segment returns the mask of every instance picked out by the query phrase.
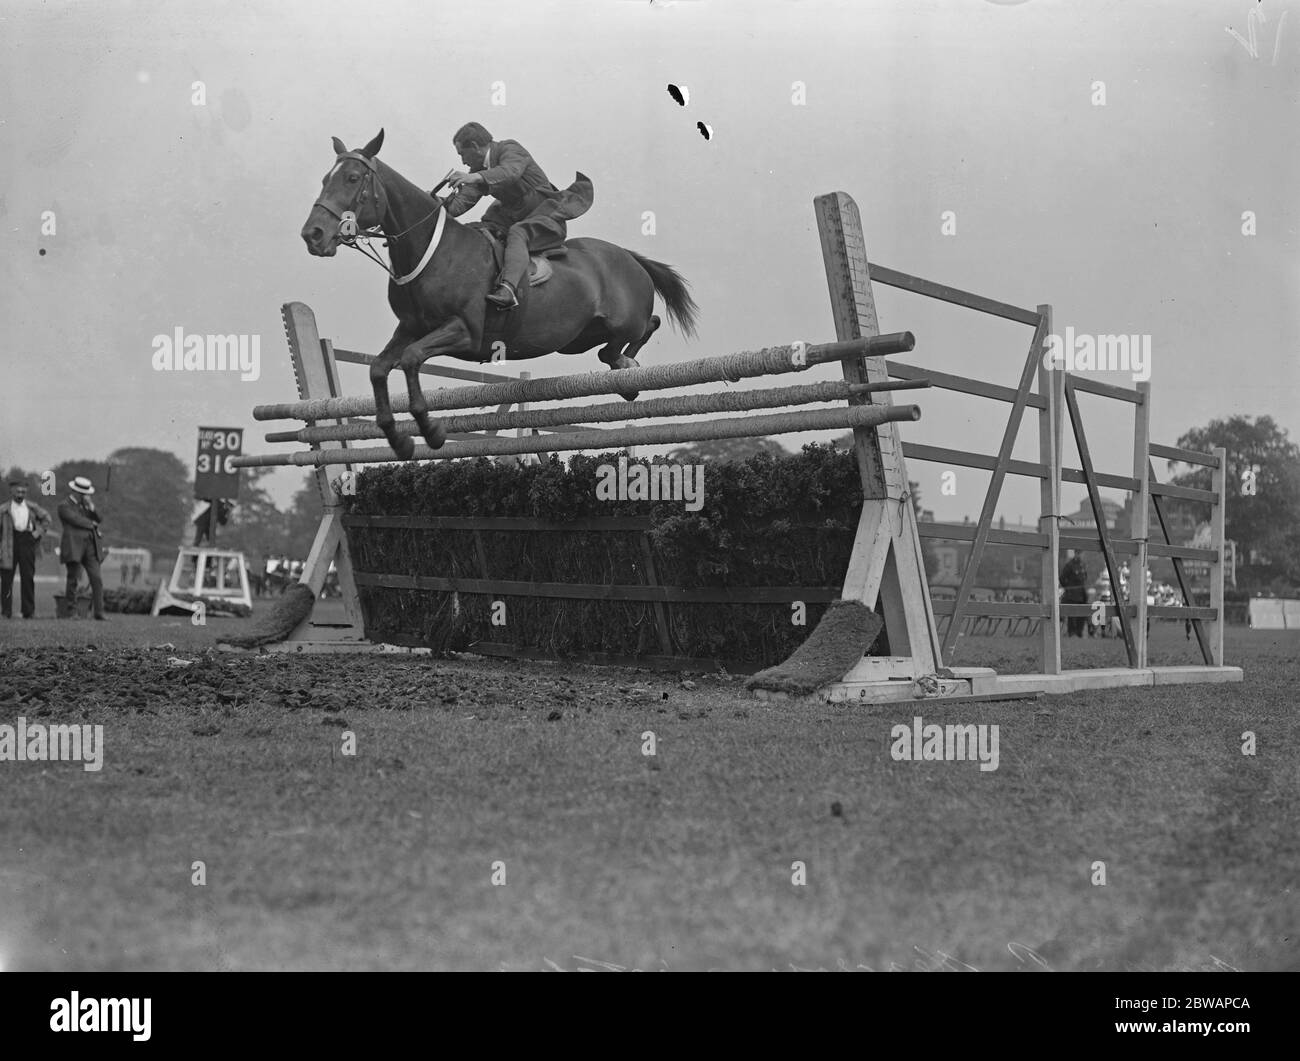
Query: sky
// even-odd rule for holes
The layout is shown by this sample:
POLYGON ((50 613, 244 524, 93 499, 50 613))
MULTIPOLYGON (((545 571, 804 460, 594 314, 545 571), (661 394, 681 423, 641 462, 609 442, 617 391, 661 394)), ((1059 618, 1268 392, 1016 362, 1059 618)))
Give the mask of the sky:
MULTIPOLYGON (((768 0, 408 2, 41 2, 7 0, 0 14, 0 304, 6 332, 0 368, 0 464, 39 469, 133 445, 172 450, 192 468, 198 426, 245 426, 245 452, 273 452, 250 408, 296 396, 278 311, 287 300, 306 301, 335 345, 377 353, 393 330, 382 272, 356 254, 310 258, 298 234, 333 158, 331 136, 355 148, 385 129, 384 160, 428 188, 457 162, 450 136, 469 119, 526 146, 558 187, 584 171, 596 187, 593 209, 569 225, 569 236, 597 236, 674 265, 689 281, 702 314, 694 342, 663 328, 639 356, 643 365, 834 337, 811 200, 820 193, 845 190, 860 206, 871 261, 1023 307, 1051 304, 1057 333, 1149 335, 1153 441, 1167 443, 1217 417, 1271 415, 1295 437, 1300 423, 1297 120, 1300 14, 1273 0, 1023 0, 768 0), (260 336, 260 376, 155 371, 153 337, 184 332, 260 336), (668 95, 669 82, 690 90, 685 108, 668 95)), ((1028 349, 1029 329, 876 286, 881 329, 917 335, 910 363, 1014 385, 1028 349)), ((1009 405, 921 391, 922 420, 902 427, 904 440, 996 454, 1009 405)), ((1084 395, 1083 412, 1099 470, 1131 473, 1132 407, 1084 395)), ((910 462, 908 472, 940 520, 979 515, 986 475, 958 469, 955 494, 941 493, 943 466, 910 462)), ((1037 481, 1009 478, 997 511, 1010 522, 1037 516, 1037 481)), ((593 353, 518 363, 536 376, 603 369, 593 353)), ((301 470, 275 472, 272 493, 283 504, 302 480, 301 470)), ((1014 456, 1037 460, 1037 423, 1026 420, 1014 456)), ((368 393, 364 368, 343 366, 346 391, 368 393)), ((1131 373, 1101 372, 1097 379, 1131 386, 1131 373)), ((799 382, 839 377, 828 365, 799 382)), ((1066 485, 1067 511, 1084 496, 1066 485)), ((785 436, 788 445, 831 436, 785 436)))

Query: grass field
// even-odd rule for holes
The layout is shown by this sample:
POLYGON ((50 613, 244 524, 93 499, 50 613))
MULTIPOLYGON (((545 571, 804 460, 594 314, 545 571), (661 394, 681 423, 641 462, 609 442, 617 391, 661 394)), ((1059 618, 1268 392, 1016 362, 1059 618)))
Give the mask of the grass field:
MULTIPOLYGON (((105 757, 98 773, 67 762, 0 762, 0 966, 9 969, 584 969, 936 968, 961 962, 980 969, 1300 969, 1300 730, 1297 726, 1300 633, 1228 629, 1227 661, 1245 666, 1244 684, 1092 692, 1040 700, 917 709, 765 704, 748 699, 738 682, 564 666, 390 656, 340 659, 230 656, 207 651, 218 627, 119 615, 111 623, 0 623, 0 722, 103 724, 105 757), (927 721, 998 724, 1000 768, 984 773, 973 762, 896 762, 889 756, 891 726, 921 713, 927 721), (1256 734, 1257 755, 1242 755, 1243 732, 1256 734), (644 732, 656 734, 657 755, 642 755, 644 732), (806 864, 807 884, 792 884, 793 862, 806 864), (494 863, 504 863, 504 884, 493 885, 494 863), (340 753, 350 732, 357 754, 340 753)), ((1029 670, 1030 642, 971 639, 958 662, 1029 670)), ((1121 646, 1102 640, 1068 642, 1067 665, 1121 663, 1121 646)), ((1193 660, 1181 626, 1153 626, 1154 662, 1193 660)))

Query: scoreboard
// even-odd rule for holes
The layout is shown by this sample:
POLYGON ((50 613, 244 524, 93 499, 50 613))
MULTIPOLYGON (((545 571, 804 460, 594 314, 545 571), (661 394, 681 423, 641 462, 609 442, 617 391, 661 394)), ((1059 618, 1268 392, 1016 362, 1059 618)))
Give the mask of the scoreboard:
POLYGON ((243 428, 200 427, 196 460, 195 497, 207 499, 237 499, 240 479, 239 469, 231 466, 231 459, 241 454, 243 428))

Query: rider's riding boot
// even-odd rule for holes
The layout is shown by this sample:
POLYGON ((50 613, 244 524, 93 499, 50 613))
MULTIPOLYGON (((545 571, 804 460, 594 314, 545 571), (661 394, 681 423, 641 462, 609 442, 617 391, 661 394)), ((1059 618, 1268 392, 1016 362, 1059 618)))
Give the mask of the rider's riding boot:
POLYGON ((503 278, 491 293, 487 295, 487 300, 503 309, 510 309, 519 305, 513 286, 503 278))
POLYGON ((518 305, 516 293, 528 267, 529 255, 526 235, 516 227, 512 227, 508 233, 501 276, 496 289, 487 296, 489 301, 503 308, 511 308, 518 305))

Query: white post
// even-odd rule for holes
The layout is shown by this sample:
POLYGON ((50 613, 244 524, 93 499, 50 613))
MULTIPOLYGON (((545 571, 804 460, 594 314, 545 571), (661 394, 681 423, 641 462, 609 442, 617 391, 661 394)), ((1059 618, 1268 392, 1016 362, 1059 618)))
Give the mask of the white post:
POLYGON ((1218 554, 1210 567, 1210 606, 1216 610, 1216 619, 1211 622, 1209 633, 1212 664, 1217 667, 1223 667, 1224 611, 1224 576, 1227 479, 1226 448, 1216 447, 1213 451, 1217 461, 1212 477, 1212 489, 1217 496, 1211 519, 1212 538, 1211 547, 1218 554))
MULTIPOLYGON (((1044 674, 1060 674, 1062 670, 1060 597, 1058 586, 1060 566, 1060 522, 1058 517, 1061 503, 1061 441, 1064 374, 1063 369, 1049 369, 1040 362, 1038 373, 1038 392, 1046 401, 1046 408, 1039 411, 1039 461, 1048 468, 1048 476, 1040 481, 1040 508, 1039 531, 1048 536, 1048 543, 1043 555, 1043 568, 1040 579, 1040 597, 1050 613, 1039 628, 1040 666, 1044 674)), ((1044 334, 1052 335, 1052 305, 1040 304, 1036 308, 1045 321, 1044 334)))
MULTIPOLYGON (((310 589, 315 600, 321 595, 331 561, 335 563, 348 626, 336 628, 331 636, 342 640, 363 640, 363 616, 346 538, 342 531, 343 500, 324 467, 317 467, 314 474, 323 505, 323 515, 302 573, 298 581, 310 589)), ((291 302, 281 307, 300 399, 338 397, 341 393, 332 343, 320 337, 314 315, 305 303, 291 302)), ((287 645, 315 640, 310 614, 289 637, 287 645)), ((343 465, 345 473, 356 473, 353 465, 343 465)), ((320 444, 312 444, 311 449, 320 449, 320 444)), ((333 423, 342 424, 345 420, 335 419, 333 423)))
POLYGON ((1133 500, 1134 508, 1131 532, 1138 549, 1134 566, 1130 572, 1129 587, 1130 600, 1135 600, 1137 605, 1135 638, 1138 669, 1148 666, 1147 613, 1147 587, 1149 583, 1148 556, 1150 494, 1150 469, 1149 446, 1151 387, 1149 382, 1138 382, 1136 388, 1141 396, 1141 403, 1136 406, 1133 462, 1134 476, 1139 482, 1139 489, 1133 500))

